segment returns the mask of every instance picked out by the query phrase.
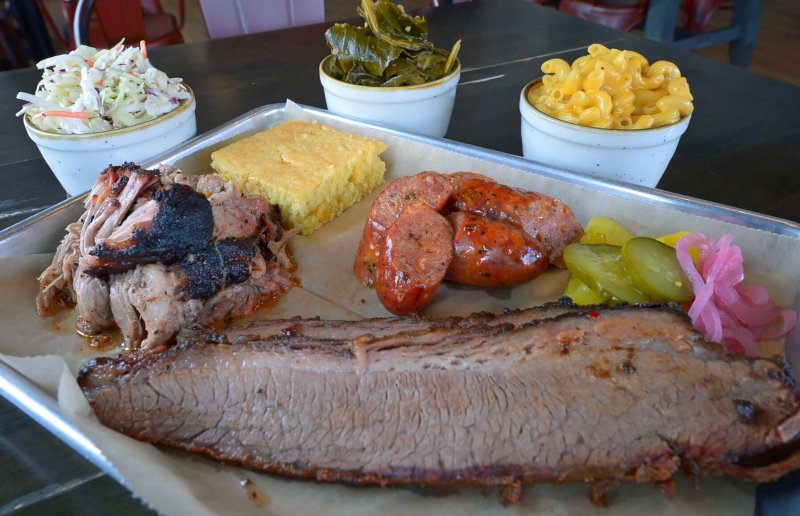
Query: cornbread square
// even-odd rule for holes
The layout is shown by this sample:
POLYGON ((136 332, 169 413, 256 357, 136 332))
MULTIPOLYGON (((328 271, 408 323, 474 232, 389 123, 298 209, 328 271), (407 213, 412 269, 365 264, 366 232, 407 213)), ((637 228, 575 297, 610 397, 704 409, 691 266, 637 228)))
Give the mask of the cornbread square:
POLYGON ((305 235, 310 234, 354 204, 383 183, 385 165, 379 156, 387 147, 382 141, 342 132, 320 124, 300 121, 290 121, 238 141, 212 153, 212 167, 226 180, 242 191, 265 196, 270 202, 279 206, 283 222, 305 235))

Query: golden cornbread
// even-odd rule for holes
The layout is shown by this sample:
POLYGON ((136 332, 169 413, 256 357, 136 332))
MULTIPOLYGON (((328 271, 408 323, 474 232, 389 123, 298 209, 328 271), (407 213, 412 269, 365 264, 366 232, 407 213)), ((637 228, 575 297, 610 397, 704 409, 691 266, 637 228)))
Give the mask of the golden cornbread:
POLYGON ((304 235, 308 235, 340 214, 382 183, 385 167, 379 156, 386 148, 385 144, 377 140, 338 131, 320 124, 297 121, 291 121, 240 140, 212 153, 212 167, 225 179, 242 191, 267 197, 271 203, 278 205, 284 222, 304 235))

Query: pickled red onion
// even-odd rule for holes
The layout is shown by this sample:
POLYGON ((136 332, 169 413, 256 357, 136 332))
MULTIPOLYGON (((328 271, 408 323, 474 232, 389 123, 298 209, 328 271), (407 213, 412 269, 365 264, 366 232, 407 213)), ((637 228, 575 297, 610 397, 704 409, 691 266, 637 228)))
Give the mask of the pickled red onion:
POLYGON ((676 247, 677 258, 693 287, 695 298, 688 313, 694 325, 708 340, 722 344, 729 352, 755 356, 759 354, 757 342, 781 337, 787 334, 797 322, 797 314, 794 310, 781 308, 772 302, 766 289, 760 285, 741 285, 744 278, 743 258, 740 247, 732 244, 732 236, 727 234, 716 241, 699 233, 691 233, 678 240, 676 247), (700 249, 697 266, 692 259, 689 248, 700 249))

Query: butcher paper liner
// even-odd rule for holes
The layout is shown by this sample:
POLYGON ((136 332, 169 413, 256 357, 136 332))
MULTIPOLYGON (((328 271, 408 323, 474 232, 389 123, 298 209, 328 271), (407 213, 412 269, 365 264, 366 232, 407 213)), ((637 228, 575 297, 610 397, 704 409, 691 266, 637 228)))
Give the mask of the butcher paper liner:
MULTIPOLYGON (((598 509, 589 504, 587 484, 527 486, 523 502, 508 510, 498 503, 498 488, 436 490, 419 488, 369 488, 291 480, 224 465, 197 456, 139 442, 98 424, 74 379, 83 361, 96 354, 74 331, 74 316, 68 311, 54 318, 40 318, 35 312, 36 276, 50 263, 50 254, 0 259, 0 307, 6 331, 0 334, 0 358, 58 400, 61 411, 95 446, 114 468, 110 473, 122 480, 145 504, 165 514, 511 514, 522 513, 626 515, 653 514, 753 514, 756 484, 724 478, 699 479, 696 490, 680 478, 674 499, 669 500, 651 485, 624 485, 612 492, 610 509, 598 509), (260 502, 254 502, 243 485, 250 480, 260 502)), ((744 253, 748 282, 764 283, 778 305, 795 307, 800 279, 800 239, 679 212, 675 207, 644 198, 638 200, 596 190, 434 146, 393 133, 387 133, 341 119, 325 120, 326 124, 383 140, 389 146, 382 157, 387 164, 387 181, 421 171, 474 171, 492 176, 500 182, 553 195, 568 203, 584 225, 592 215, 611 217, 635 234, 653 236, 691 229, 716 237, 729 232, 744 253)), ((360 285, 351 269, 366 214, 379 189, 310 236, 294 236, 289 244, 299 266, 295 274, 301 282, 272 307, 257 314, 254 318, 274 318, 298 315, 348 319, 390 315, 377 300, 375 292, 360 285)), ((444 284, 424 314, 431 316, 464 315, 477 311, 530 306, 557 299, 569 279, 566 272, 552 268, 535 281, 512 289, 491 290, 444 284)), ((208 149, 175 163, 187 173, 211 172, 208 149)), ((317 115, 288 102, 282 116, 268 125, 293 118, 313 120, 317 115)))

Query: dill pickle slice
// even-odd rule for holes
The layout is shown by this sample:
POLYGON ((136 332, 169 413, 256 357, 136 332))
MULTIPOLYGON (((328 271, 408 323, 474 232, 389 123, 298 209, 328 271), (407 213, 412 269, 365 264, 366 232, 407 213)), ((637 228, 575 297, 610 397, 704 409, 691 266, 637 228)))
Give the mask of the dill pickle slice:
POLYGON ((685 301, 693 297, 693 288, 678 262, 675 251, 671 246, 652 238, 644 237, 636 237, 629 240, 621 249, 621 258, 634 284, 654 301, 685 301))
POLYGON ((603 297, 590 288, 576 277, 575 275, 571 276, 563 295, 570 298, 575 304, 580 306, 601 304, 605 303, 603 297))
POLYGON ((639 290, 634 285, 621 260, 621 247, 607 244, 570 244, 563 253, 563 258, 568 270, 582 282, 602 297, 605 303, 614 304, 625 302, 636 304, 649 302, 649 298, 639 290))
POLYGON ((605 217, 592 217, 587 224, 580 242, 584 244, 607 244, 621 246, 631 238, 633 238, 632 234, 619 224, 613 220, 605 217))

